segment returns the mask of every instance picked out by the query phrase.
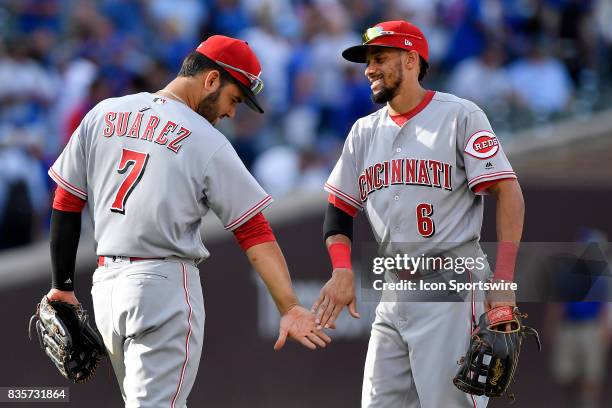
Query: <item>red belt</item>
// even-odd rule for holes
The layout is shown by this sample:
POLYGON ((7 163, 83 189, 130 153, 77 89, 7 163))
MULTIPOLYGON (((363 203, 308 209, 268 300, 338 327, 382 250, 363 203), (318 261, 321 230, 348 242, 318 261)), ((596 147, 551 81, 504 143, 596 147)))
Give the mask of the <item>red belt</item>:
MULTIPOLYGON (((149 258, 133 257, 129 257, 130 262, 137 261, 156 260, 162 260, 166 258, 149 258)), ((98 259, 98 266, 104 266, 105 257, 106 258, 116 258, 112 256, 99 256, 98 259)), ((128 258, 126 257, 119 257, 122 258, 128 258)))

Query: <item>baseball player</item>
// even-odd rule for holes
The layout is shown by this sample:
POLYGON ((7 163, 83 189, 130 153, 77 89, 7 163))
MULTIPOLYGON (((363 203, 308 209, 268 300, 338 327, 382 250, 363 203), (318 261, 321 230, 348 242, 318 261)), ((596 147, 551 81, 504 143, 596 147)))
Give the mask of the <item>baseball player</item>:
MULTIPOLYGON (((498 259, 494 276, 488 267, 464 275, 477 280, 511 280, 517 248, 522 232, 524 207, 521 191, 515 175, 483 111, 473 103, 449 94, 424 89, 420 83, 428 67, 428 46, 425 36, 416 26, 404 21, 387 21, 368 29, 363 36, 363 44, 346 49, 341 55, 349 61, 366 64, 365 75, 371 84, 372 100, 386 104, 383 108, 357 121, 348 135, 342 153, 325 186, 329 199, 324 226, 325 241, 332 261, 333 272, 313 306, 320 327, 333 328, 340 311, 346 306, 353 317, 358 318, 350 253, 353 219, 361 209, 365 212, 382 253, 387 255, 404 254, 415 257, 431 255, 441 258, 462 256, 485 259, 478 243, 483 215, 483 194, 492 194, 497 200, 498 259)), ((475 318, 487 308, 515 303, 512 290, 498 290, 479 297, 487 301, 475 303, 479 293, 470 293, 467 302, 452 302, 450 295, 442 293, 438 301, 416 302, 400 291, 385 293, 377 308, 365 364, 362 394, 362 407, 419 407, 424 408, 485 407, 488 401, 461 392, 453 386, 452 379, 457 372, 457 361, 466 352, 475 318)), ((387 273, 385 279, 393 281, 397 276, 387 273)))
POLYGON ((186 400, 195 380, 202 349, 205 313, 197 264, 209 256, 200 236, 201 219, 211 209, 234 235, 253 266, 267 286, 282 316, 276 350, 282 348, 288 336, 309 348, 325 347, 331 338, 316 328, 314 314, 301 306, 293 290, 284 257, 267 222, 261 211, 273 201, 248 172, 229 142, 213 125, 225 117, 233 118, 238 104, 244 102, 258 113, 264 113, 255 96, 263 87, 258 59, 245 41, 217 35, 207 39, 185 58, 178 76, 163 89, 153 94, 146 92, 102 101, 87 114, 48 174, 58 185, 55 195, 51 224, 52 288, 47 295, 48 299, 79 303, 73 291, 75 256, 79 239, 82 209, 87 203, 94 225, 99 266, 93 275, 92 295, 96 320, 118 381, 126 407, 186 407, 186 400))

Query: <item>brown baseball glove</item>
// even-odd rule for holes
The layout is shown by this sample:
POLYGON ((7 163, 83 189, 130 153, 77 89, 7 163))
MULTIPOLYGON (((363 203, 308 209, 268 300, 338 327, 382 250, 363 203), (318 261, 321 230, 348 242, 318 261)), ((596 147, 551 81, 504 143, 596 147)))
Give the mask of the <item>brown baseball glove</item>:
POLYGON ((62 301, 48 301, 46 295, 37 306, 36 313, 30 318, 29 331, 31 340, 31 326, 35 323, 39 341, 42 348, 64 377, 76 383, 85 383, 93 376, 100 361, 106 354, 102 339, 94 324, 90 324, 88 315, 81 305, 76 306, 62 301))

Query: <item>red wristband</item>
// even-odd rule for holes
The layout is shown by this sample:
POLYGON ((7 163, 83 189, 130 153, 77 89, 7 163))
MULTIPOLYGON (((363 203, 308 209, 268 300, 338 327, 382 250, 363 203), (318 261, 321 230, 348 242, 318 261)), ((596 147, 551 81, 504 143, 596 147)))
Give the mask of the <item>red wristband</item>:
POLYGON ((497 255, 494 277, 495 280, 513 281, 517 254, 518 252, 518 245, 512 242, 498 242, 497 255))
POLYGON ((337 269, 341 268, 346 269, 352 269, 351 260, 351 250, 349 245, 345 243, 332 243, 328 248, 329 255, 330 257, 333 269, 337 269))

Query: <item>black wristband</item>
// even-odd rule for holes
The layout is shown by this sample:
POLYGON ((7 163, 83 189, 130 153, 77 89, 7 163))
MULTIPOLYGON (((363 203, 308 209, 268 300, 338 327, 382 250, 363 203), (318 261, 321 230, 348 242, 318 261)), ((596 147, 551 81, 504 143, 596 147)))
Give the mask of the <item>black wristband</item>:
POLYGON ((74 291, 74 276, 76 255, 80 236, 81 224, 81 213, 69 212, 53 209, 51 217, 50 238, 50 245, 52 273, 52 287, 63 291, 74 291))
POLYGON ((330 236, 340 234, 347 236, 352 242, 353 236, 353 217, 345 212, 339 209, 329 202, 325 214, 325 218, 323 226, 324 241, 330 236))

